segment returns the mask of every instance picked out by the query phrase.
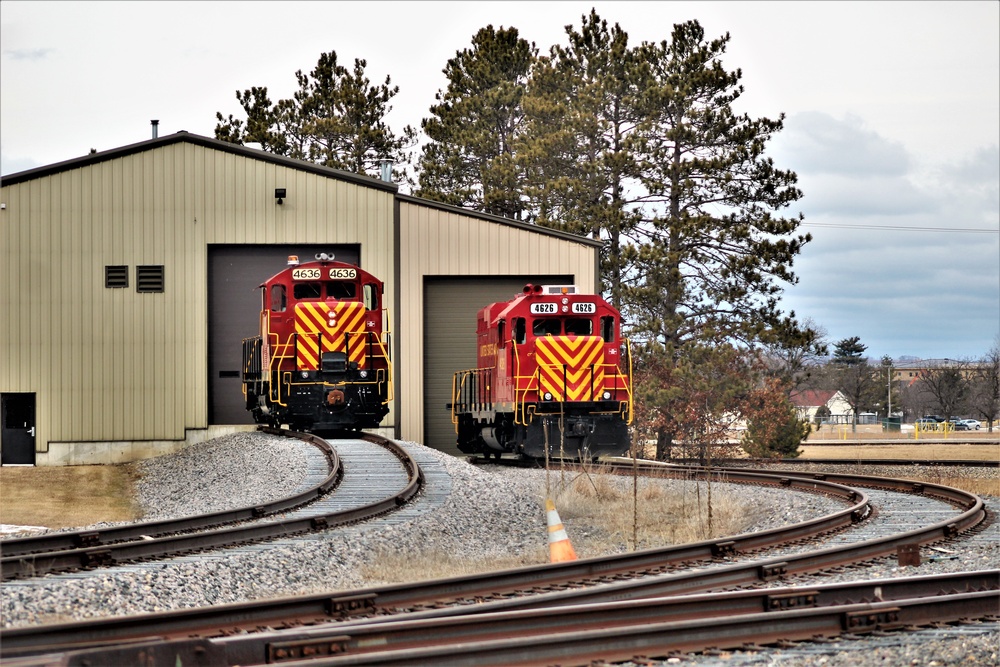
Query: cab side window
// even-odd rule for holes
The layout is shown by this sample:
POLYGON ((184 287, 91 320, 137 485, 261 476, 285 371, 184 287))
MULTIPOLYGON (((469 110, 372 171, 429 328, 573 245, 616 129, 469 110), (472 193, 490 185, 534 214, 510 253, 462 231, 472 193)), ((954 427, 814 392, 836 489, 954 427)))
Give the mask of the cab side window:
POLYGON ((523 344, 526 340, 526 322, 525 318, 515 318, 513 326, 513 339, 516 344, 523 344))
POLYGON ((363 286, 363 298, 365 306, 367 310, 375 310, 379 308, 379 296, 377 286, 370 283, 363 286))
POLYGON ((273 312, 283 312, 287 309, 286 289, 285 285, 279 284, 274 284, 271 288, 270 301, 271 305, 269 309, 273 312))
POLYGON ((614 343, 614 318, 610 316, 605 316, 600 318, 601 335, 605 343, 614 343))

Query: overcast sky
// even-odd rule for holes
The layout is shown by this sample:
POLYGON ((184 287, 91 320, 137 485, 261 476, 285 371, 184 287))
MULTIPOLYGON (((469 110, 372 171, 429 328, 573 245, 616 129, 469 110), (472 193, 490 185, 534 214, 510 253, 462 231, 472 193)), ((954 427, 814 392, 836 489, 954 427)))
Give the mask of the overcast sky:
POLYGON ((417 128, 446 82, 441 70, 481 26, 515 27, 544 54, 593 6, 610 23, 619 23, 633 42, 668 40, 673 24, 697 19, 710 39, 729 32, 732 38, 723 65, 730 70, 741 68, 746 91, 735 108, 754 117, 786 115, 786 125, 769 150, 779 168, 797 171, 804 196, 788 213, 802 212, 813 239, 794 265, 801 282, 786 288, 784 306, 823 328, 831 342, 858 335, 873 360, 885 355, 961 359, 982 357, 1000 334, 1000 2, 575 2, 28 2, 4 0, 0 3, 0 173, 5 175, 149 139, 151 119, 158 119, 160 137, 181 130, 214 137, 215 113, 242 115, 234 91, 267 85, 272 101, 292 95, 296 70, 311 71, 322 52, 336 51, 343 64, 366 58, 368 78, 380 82, 387 74, 401 88, 388 121, 398 133, 407 123, 417 128))

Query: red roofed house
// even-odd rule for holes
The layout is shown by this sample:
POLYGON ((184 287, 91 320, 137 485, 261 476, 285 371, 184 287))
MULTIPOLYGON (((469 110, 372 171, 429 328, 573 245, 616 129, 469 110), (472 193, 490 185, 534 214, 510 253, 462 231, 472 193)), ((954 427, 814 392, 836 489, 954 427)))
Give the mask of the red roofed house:
POLYGON ((797 410, 800 418, 813 422, 817 412, 823 405, 829 409, 831 415, 826 419, 832 423, 851 423, 852 409, 844 394, 838 390, 799 390, 791 392, 790 399, 797 410))

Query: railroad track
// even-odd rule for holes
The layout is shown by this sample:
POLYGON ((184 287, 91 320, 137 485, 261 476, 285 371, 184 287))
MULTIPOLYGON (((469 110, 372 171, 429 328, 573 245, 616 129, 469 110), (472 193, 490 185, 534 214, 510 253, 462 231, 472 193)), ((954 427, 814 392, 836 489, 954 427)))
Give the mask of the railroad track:
MULTIPOLYGON (((205 637, 270 627, 289 627, 401 613, 417 621, 420 614, 468 616, 483 613, 524 611, 535 607, 596 604, 764 584, 802 574, 896 554, 901 545, 920 545, 951 538, 978 525, 986 515, 981 502, 976 496, 945 487, 902 480, 819 473, 797 476, 787 471, 768 471, 681 469, 644 464, 644 471, 694 478, 712 476, 746 483, 767 484, 830 493, 853 503, 844 510, 818 520, 782 529, 626 555, 438 581, 254 603, 35 628, 14 629, 3 632, 3 657, 61 646, 65 648, 135 642, 155 636, 157 642, 194 634, 205 637), (848 543, 825 549, 731 564, 733 560, 768 547, 842 530, 863 521, 870 513, 868 496, 844 484, 889 490, 954 508, 947 516, 916 529, 881 537, 863 536, 848 543), (697 572, 683 571, 693 565, 700 567, 697 572)), ((331 626, 320 643, 329 640, 329 633, 347 629, 342 624, 331 626)), ((301 650, 322 654, 319 644, 301 650)), ((631 470, 631 461, 621 471, 631 470)))
POLYGON ((354 455, 359 468, 365 469, 355 480, 345 477, 340 455, 326 441, 310 434, 295 434, 275 429, 261 428, 266 433, 296 436, 320 449, 328 462, 328 472, 320 482, 304 491, 270 503, 210 514, 96 530, 56 533, 41 536, 0 541, 2 579, 7 580, 135 562, 197 552, 231 545, 257 542, 322 530, 371 518, 399 508, 418 492, 422 483, 422 471, 405 449, 392 441, 372 435, 365 435, 363 440, 341 440, 338 445, 341 449, 365 450, 354 455))

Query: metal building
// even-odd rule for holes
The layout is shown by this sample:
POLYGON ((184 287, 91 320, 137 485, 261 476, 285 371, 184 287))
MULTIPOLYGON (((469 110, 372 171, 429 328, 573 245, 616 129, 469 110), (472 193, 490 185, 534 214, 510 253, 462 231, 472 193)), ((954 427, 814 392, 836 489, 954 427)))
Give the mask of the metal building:
POLYGON ((588 292, 597 289, 599 242, 400 194, 394 184, 182 132, 3 177, 0 193, 0 247, 3 305, 0 326, 0 448, 3 462, 48 465, 121 462, 160 454, 249 425, 240 383, 240 340, 256 331, 260 282, 280 270, 289 254, 309 257, 322 250, 359 264, 385 281, 393 338, 395 401, 382 429, 385 434, 455 452, 449 412, 451 373, 474 365, 475 312, 488 302, 512 297, 526 282, 573 282, 588 292))

